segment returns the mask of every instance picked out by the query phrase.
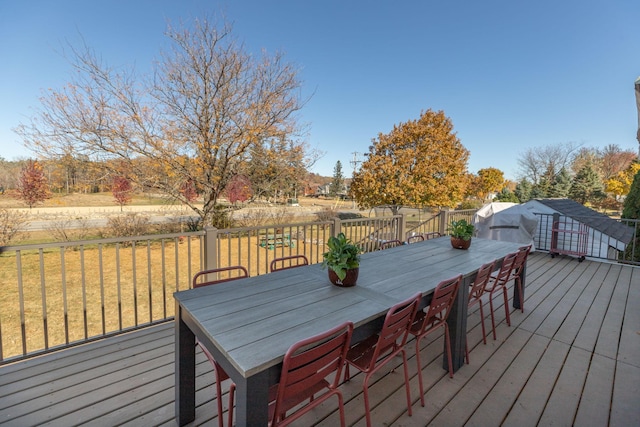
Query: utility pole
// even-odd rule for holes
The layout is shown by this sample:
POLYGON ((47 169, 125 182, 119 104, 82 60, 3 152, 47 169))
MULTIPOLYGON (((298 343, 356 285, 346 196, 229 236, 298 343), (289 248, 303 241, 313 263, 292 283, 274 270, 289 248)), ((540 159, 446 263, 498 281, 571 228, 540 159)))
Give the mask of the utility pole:
MULTIPOLYGON (((352 177, 352 181, 359 164, 362 163, 362 160, 359 160, 359 154, 361 153, 356 152, 352 152, 353 158, 350 162, 351 165, 353 169, 352 177)), ((352 209, 355 209, 355 199, 352 198, 352 209)))

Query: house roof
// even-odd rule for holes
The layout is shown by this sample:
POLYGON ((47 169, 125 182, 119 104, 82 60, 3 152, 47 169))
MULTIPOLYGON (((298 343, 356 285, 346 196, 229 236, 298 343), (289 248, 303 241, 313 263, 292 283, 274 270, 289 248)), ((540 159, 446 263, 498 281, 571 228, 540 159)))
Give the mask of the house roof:
POLYGON ((585 225, 626 244, 630 242, 634 234, 633 228, 623 224, 605 215, 595 211, 573 200, 567 199, 553 198, 555 199, 536 199, 537 201, 554 210, 577 221, 584 223, 585 225))

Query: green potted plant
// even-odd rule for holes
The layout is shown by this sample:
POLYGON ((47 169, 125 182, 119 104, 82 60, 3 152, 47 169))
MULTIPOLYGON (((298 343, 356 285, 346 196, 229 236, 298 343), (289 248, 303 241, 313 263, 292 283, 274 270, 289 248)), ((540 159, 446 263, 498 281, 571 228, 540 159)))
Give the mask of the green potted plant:
POLYGON ((346 287, 355 285, 358 278, 361 248, 356 245, 341 232, 336 236, 330 237, 327 243, 329 250, 322 255, 324 259, 322 264, 323 268, 328 267, 329 279, 333 284, 346 287))
POLYGON ((457 221, 453 220, 450 224, 447 230, 451 237, 451 243, 454 248, 461 249, 468 249, 470 245, 474 230, 474 226, 466 221, 465 218, 457 221))

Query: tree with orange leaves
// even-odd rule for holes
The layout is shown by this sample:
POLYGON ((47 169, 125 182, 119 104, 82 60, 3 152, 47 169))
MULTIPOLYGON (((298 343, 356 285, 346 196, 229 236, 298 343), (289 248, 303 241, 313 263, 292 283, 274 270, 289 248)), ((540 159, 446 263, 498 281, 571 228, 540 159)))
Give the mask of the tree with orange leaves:
POLYGON ((382 205, 389 205, 395 214, 403 206, 453 206, 463 199, 467 183, 467 164, 469 153, 454 133, 452 121, 441 111, 435 112, 429 109, 417 119, 396 125, 389 134, 379 134, 370 147, 369 152, 359 171, 355 173, 351 186, 351 193, 359 205, 366 208, 382 205))

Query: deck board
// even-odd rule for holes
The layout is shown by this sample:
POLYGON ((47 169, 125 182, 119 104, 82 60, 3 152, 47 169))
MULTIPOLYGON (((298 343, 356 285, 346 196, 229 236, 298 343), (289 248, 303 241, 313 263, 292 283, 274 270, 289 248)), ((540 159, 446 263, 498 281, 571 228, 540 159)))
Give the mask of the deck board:
MULTIPOLYGON (((569 256, 550 257, 544 253, 533 253, 528 264, 525 312, 511 310, 512 327, 506 326, 504 309, 496 297, 497 341, 492 339, 488 303, 485 312, 488 336, 487 345, 482 344, 479 312, 476 306, 468 318, 468 330, 471 364, 463 366, 451 380, 442 366, 443 335, 436 334, 423 340, 421 350, 426 406, 420 406, 415 357, 415 343, 411 340, 408 350, 413 416, 407 415, 401 367, 397 363, 376 375, 370 389, 373 417, 376 425, 432 426, 563 425, 589 426, 594 425, 628 426, 640 424, 640 408, 637 398, 640 392, 640 340, 640 268, 586 260, 581 263, 569 256)), ((172 322, 135 331, 0 367, 0 425, 13 426, 36 425, 65 426, 81 425, 174 426, 174 334, 172 322)), ((196 371, 196 426, 217 423, 213 375, 209 361, 198 351, 196 371)), ((348 426, 364 425, 361 374, 341 386, 345 399, 348 426)), ((303 417, 296 425, 332 426, 338 424, 335 401, 330 400, 303 417)))

